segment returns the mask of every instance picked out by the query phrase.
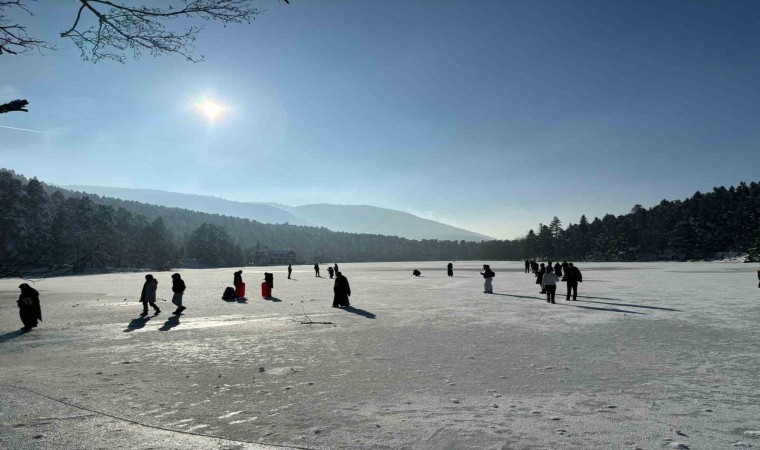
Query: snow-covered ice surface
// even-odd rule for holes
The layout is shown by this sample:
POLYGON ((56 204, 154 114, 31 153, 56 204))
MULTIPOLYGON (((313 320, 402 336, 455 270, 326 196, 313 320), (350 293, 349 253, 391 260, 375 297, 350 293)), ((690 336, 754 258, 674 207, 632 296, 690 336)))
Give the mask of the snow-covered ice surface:
POLYGON ((456 262, 454 279, 445 275, 446 262, 340 264, 351 283, 353 311, 331 309, 332 281, 315 277, 310 267, 298 266, 289 282, 282 267, 265 269, 275 273, 274 300, 264 301, 257 295, 264 268, 244 268, 249 296, 247 303, 221 301, 223 287, 231 285, 233 269, 184 270, 186 314, 173 321, 169 273, 158 273, 161 314, 142 322, 137 319, 143 274, 112 274, 50 279, 35 284, 41 294, 43 321, 37 330, 21 335, 16 305, 18 280, 0 280, 0 448, 78 448, 258 448, 255 444, 316 448, 680 448, 703 449, 760 447, 760 331, 760 298, 755 265, 727 263, 584 263, 579 302, 565 302, 563 282, 555 305, 547 304, 521 263, 495 263, 494 295, 483 294, 479 262, 456 262), (423 278, 410 277, 414 267, 422 271, 423 278))

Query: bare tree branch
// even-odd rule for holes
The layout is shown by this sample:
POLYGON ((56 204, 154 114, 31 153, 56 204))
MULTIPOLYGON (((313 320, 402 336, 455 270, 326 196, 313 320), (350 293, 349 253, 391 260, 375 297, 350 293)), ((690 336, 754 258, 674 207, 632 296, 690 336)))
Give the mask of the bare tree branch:
POLYGON ((33 17, 33 13, 29 10, 22 0, 2 0, 0 3, 0 55, 6 53, 12 55, 17 55, 32 50, 53 49, 52 44, 40 39, 34 38, 28 35, 26 28, 10 18, 11 11, 16 10, 20 10, 33 17))
POLYGON ((0 114, 5 113, 16 111, 29 112, 26 108, 28 104, 27 100, 18 99, 4 104, 0 104, 0 114))
POLYGON ((129 57, 137 58, 146 51, 154 56, 172 53, 181 55, 191 62, 201 61, 204 57, 194 55, 194 40, 203 27, 190 26, 181 30, 167 29, 166 23, 178 18, 201 19, 207 21, 218 21, 224 24, 237 23, 249 23, 264 11, 252 6, 253 0, 173 0, 167 7, 135 6, 108 0, 78 0, 81 4, 74 22, 68 30, 61 33, 61 37, 71 39, 79 49, 83 59, 96 62, 103 59, 108 59, 123 62, 129 57), (89 12, 98 23, 85 28, 83 24, 83 12, 89 12))

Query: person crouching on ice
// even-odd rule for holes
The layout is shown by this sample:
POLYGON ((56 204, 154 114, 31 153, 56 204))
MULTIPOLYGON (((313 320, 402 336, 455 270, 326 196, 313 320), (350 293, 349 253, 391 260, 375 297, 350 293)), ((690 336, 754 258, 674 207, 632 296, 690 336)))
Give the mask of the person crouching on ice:
POLYGON ((31 287, 29 284, 24 283, 19 286, 21 293, 17 302, 18 307, 21 320, 24 326, 22 328, 23 331, 30 331, 38 325, 38 320, 41 320, 41 311, 38 291, 31 287))
POLYGON ((154 309, 154 315, 158 315, 160 313, 160 309, 155 305, 158 280, 157 282, 151 274, 145 276, 146 281, 144 284, 141 294, 140 301, 143 305, 143 311, 140 316, 146 316, 148 313, 148 304, 154 309))
POLYGON ((349 283, 346 277, 340 272, 336 272, 336 278, 334 286, 334 295, 333 308, 348 307, 350 306, 349 299, 351 292, 349 283))
POLYGON ((490 269, 490 265, 483 265, 483 270, 484 270, 481 274, 485 280, 484 287, 484 293, 493 294, 492 283, 492 279, 496 274, 490 269))

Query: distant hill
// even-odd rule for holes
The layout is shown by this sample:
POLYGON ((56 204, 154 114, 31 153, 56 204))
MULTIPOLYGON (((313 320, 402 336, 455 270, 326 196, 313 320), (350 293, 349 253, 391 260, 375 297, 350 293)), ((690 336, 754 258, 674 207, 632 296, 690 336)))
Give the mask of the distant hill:
POLYGON ((215 197, 147 189, 136 189, 113 187, 78 185, 69 185, 64 187, 73 190, 162 206, 175 207, 209 213, 249 219, 264 223, 300 225, 323 227, 336 231, 396 236, 412 239, 425 239, 478 241, 493 240, 491 237, 423 218, 401 211, 364 205, 344 205, 318 204, 293 207, 271 203, 239 202, 215 197))

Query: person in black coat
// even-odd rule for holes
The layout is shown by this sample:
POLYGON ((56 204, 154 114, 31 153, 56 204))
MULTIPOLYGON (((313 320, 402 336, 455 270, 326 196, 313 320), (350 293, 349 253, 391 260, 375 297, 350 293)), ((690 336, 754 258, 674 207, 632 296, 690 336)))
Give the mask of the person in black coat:
POLYGON ((336 278, 334 286, 334 300, 332 306, 336 308, 341 307, 346 307, 350 306, 349 298, 351 294, 350 286, 348 281, 346 277, 340 272, 336 272, 336 278))
POLYGON ((453 277, 453 263, 449 262, 447 266, 447 273, 448 277, 453 277))
POLYGON ((172 293, 173 291, 172 303, 176 305, 177 309, 172 313, 175 315, 179 315, 187 308, 183 306, 183 295, 186 289, 185 283, 181 278, 180 274, 176 273, 171 276, 172 280, 172 293))
POLYGON ((561 278, 563 275, 563 269, 560 263, 558 261, 554 266, 554 272, 557 276, 561 278))
POLYGON ((292 266, 289 264, 287 269, 288 275, 288 279, 291 279, 292 270, 292 266))
POLYGON ((321 277, 320 275, 320 271, 319 264, 317 263, 315 263, 314 267, 315 273, 315 277, 321 277))
POLYGON ((572 300, 577 302, 577 295, 578 283, 582 281, 582 275, 579 269, 572 264, 574 263, 568 263, 568 266, 562 279, 562 281, 567 282, 567 292, 566 301, 570 301, 572 292, 572 300))
POLYGON ((334 277, 335 272, 332 266, 328 266, 328 270, 327 268, 328 274, 330 279, 333 279, 334 277))
POLYGON ((233 280, 233 284, 237 290, 239 285, 243 283, 242 274, 243 270, 239 270, 235 272, 234 273, 233 280))
POLYGON ((537 278, 535 283, 541 286, 542 288, 540 292, 541 294, 545 294, 546 292, 544 288, 542 283, 543 281, 543 275, 545 274, 546 268, 544 263, 540 263, 540 267, 536 273, 537 278))
POLYGON ((23 324, 22 330, 29 331, 38 325, 38 321, 41 321, 41 311, 38 291, 25 283, 19 286, 21 291, 17 303, 19 310, 20 318, 23 324))
POLYGON ((533 273, 537 275, 539 269, 539 265, 538 264, 535 260, 532 260, 531 263, 531 268, 533 273))
POLYGON ((525 260, 525 272, 523 273, 530 273, 530 270, 531 264, 529 260, 525 260))

